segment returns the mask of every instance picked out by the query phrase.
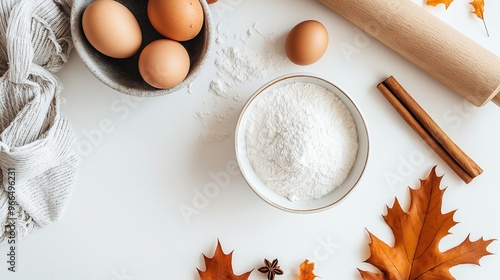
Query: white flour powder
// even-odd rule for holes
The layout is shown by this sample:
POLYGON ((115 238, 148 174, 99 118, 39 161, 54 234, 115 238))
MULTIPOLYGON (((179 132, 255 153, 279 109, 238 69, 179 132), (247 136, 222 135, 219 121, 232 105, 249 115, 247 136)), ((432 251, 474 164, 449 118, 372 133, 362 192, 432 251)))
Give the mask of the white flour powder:
POLYGON ((246 98, 241 96, 241 91, 240 87, 267 76, 280 68, 285 59, 277 45, 278 41, 275 34, 262 32, 257 24, 253 24, 242 34, 228 34, 223 28, 229 28, 230 24, 221 19, 216 28, 216 56, 215 63, 216 75, 209 85, 210 100, 203 103, 207 106, 194 114, 204 127, 199 139, 203 143, 209 143, 223 140, 230 135, 229 130, 235 122, 231 119, 237 117, 237 110, 246 98))
POLYGON ((257 175, 266 185, 279 194, 293 201, 302 200, 318 199, 338 187, 346 178, 355 160, 359 146, 356 128, 353 118, 342 101, 326 88, 310 83, 292 83, 278 88, 263 97, 253 109, 246 128, 246 141, 248 157, 257 175))

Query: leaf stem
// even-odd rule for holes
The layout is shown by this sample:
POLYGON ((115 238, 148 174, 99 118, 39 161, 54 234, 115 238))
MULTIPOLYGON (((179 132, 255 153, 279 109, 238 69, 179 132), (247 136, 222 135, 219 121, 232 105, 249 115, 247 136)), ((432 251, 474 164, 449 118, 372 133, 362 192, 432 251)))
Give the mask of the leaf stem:
POLYGON ((488 38, 490 36, 489 33, 486 23, 484 18, 484 14, 482 20, 486 31, 488 38))

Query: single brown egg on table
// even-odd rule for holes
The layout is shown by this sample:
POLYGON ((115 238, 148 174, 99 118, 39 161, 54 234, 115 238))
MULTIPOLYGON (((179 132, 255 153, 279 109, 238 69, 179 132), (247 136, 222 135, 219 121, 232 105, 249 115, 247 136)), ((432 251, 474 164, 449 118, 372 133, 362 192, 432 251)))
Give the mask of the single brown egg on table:
POLYGON ((178 41, 186 41, 192 39, 201 31, 204 21, 204 15, 203 8, 199 0, 148 0, 147 13, 151 24, 159 33, 168 38, 178 41))
POLYGON ((307 20, 298 24, 288 33, 285 44, 286 53, 288 58, 294 63, 298 65, 309 65, 319 60, 324 54, 328 46, 328 33, 324 25, 317 21, 313 20, 307 20))
POLYGON ((183 45, 176 41, 168 39, 159 39, 148 44, 140 54, 138 67, 140 74, 144 81, 153 87, 160 89, 165 89, 173 87, 181 83, 186 77, 190 68, 190 60, 188 52, 183 45))
POLYGON ((98 0, 88 5, 82 16, 82 26, 84 34, 87 39, 92 46, 101 53, 110 57, 117 58, 127 58, 133 56, 140 48, 142 41, 142 33, 137 20, 130 10, 120 3, 113 1, 98 0))

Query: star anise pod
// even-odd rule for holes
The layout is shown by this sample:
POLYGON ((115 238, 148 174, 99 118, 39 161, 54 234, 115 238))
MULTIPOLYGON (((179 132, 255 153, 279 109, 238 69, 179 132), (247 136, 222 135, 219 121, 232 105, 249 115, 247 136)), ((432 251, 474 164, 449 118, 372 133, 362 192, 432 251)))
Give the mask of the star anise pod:
POLYGON ((278 265, 278 261, 279 260, 275 259, 271 262, 268 260, 266 259, 264 260, 265 266, 259 268, 258 271, 260 271, 262 273, 267 273, 267 279, 269 280, 273 280, 275 279, 275 275, 281 275, 283 274, 283 270, 278 265))

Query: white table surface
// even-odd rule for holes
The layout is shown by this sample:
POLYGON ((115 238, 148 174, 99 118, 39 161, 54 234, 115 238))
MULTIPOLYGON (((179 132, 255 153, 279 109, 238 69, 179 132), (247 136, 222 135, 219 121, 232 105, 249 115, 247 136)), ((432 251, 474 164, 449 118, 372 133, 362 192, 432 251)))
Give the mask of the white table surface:
MULTIPOLYGON (((75 280, 101 279, 105 280, 198 279, 196 268, 205 269, 202 253, 211 257, 219 238, 226 253, 234 250, 233 264, 236 275, 260 267, 264 258, 277 259, 286 274, 276 279, 293 280, 299 265, 306 258, 316 260, 316 274, 327 280, 361 279, 356 268, 374 269, 363 262, 369 255, 367 229, 391 244, 393 236, 381 217, 396 196, 406 206, 408 202, 408 186, 416 187, 434 165, 438 165, 438 174, 445 174, 442 186, 448 186, 444 197, 443 212, 458 209, 454 219, 460 222, 441 243, 442 250, 458 245, 470 233, 473 240, 483 237, 490 239, 500 239, 500 144, 500 109, 492 103, 478 109, 473 108, 460 97, 374 39, 365 37, 359 29, 315 0, 221 0, 211 7, 216 23, 222 19, 221 31, 232 36, 222 44, 216 44, 204 71, 188 90, 157 98, 133 99, 106 87, 90 74, 75 52, 58 75, 64 86, 63 96, 66 101, 63 107, 81 141, 94 142, 86 151, 79 170, 79 180, 62 219, 49 227, 36 230, 18 246, 18 273, 9 273, 4 261, 0 266, 0 279, 75 280), (343 88, 358 104, 366 119, 370 134, 371 145, 369 161, 362 179, 343 203, 327 211, 307 215, 293 214, 273 208, 254 194, 240 175, 229 175, 229 182, 216 196, 197 209, 198 213, 185 218, 179 209, 183 205, 194 206, 193 201, 208 183, 215 182, 211 174, 228 174, 227 166, 235 163, 233 132, 238 113, 247 98, 264 83, 276 77, 293 72, 319 74, 343 88), (217 50, 230 45, 242 45, 242 37, 254 26, 278 41, 281 48, 287 32, 296 24, 305 19, 319 19, 327 28, 331 37, 327 52, 319 62, 302 68, 286 60, 275 72, 238 87, 241 99, 224 123, 218 123, 213 113, 205 119, 206 128, 195 115, 202 110, 227 109, 231 102, 216 104, 208 88, 210 81, 217 78, 214 63, 217 50), (460 147, 486 171, 466 186, 440 158, 426 147, 374 87, 388 75, 394 75, 460 147), (228 138, 209 143, 200 142, 200 134, 207 129, 218 131, 226 129, 230 132, 228 138), (348 58, 341 50, 348 44, 358 50, 348 58), (387 181, 396 175, 400 182, 387 181)), ((482 22, 470 13, 468 2, 456 0, 446 12, 443 6, 426 9, 500 56, 500 17, 500 2, 488 0, 485 14, 491 37, 486 37, 482 22)), ((481 266, 461 265, 450 270, 457 279, 497 279, 500 272, 500 244, 496 240, 488 248, 496 254, 482 258, 481 266)), ((247 44, 258 49, 263 43, 252 36, 247 44)), ((264 275, 255 270, 248 279, 265 279, 264 275)), ((6 247, 2 246, 0 255, 6 256, 6 247)), ((424 1, 413 0, 423 6, 424 1)))

